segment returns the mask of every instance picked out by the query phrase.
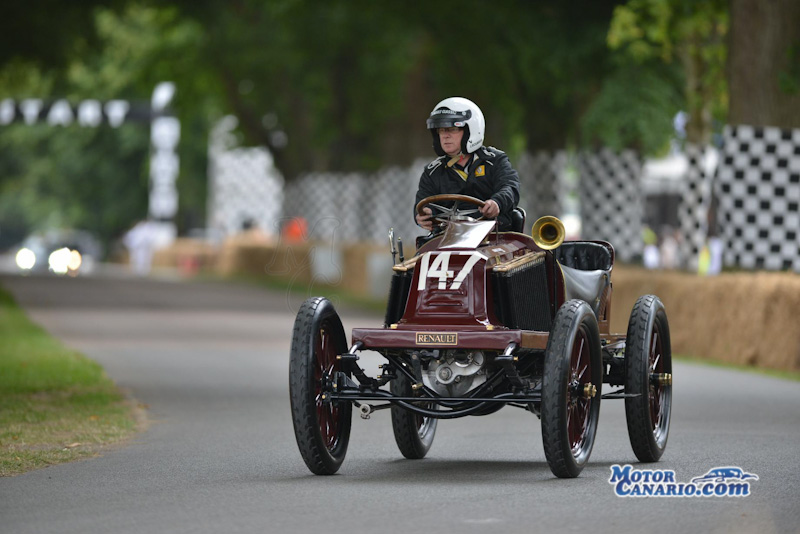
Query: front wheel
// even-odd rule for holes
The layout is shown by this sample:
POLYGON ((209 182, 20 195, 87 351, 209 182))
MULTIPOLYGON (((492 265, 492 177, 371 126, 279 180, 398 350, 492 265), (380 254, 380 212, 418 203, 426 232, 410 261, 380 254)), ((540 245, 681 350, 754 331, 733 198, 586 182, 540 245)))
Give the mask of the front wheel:
POLYGON ((297 315, 293 330, 289 368, 291 411, 296 440, 303 459, 312 473, 320 475, 334 474, 340 468, 348 447, 351 425, 352 405, 348 402, 339 403, 326 401, 324 397, 331 391, 335 373, 341 371, 341 363, 336 356, 347 351, 345 333, 341 322, 332 304, 326 298, 316 297, 304 302, 297 315))
POLYGON ((653 295, 647 295, 639 298, 633 308, 628 325, 625 354, 625 366, 626 370, 625 393, 636 395, 625 398, 626 417, 630 441, 636 457, 642 462, 653 462, 658 461, 665 449, 669 433, 672 395, 672 379, 671 350, 669 326, 665 309, 659 298, 653 295))
MULTIPOLYGON (((403 456, 409 459, 423 459, 432 445, 438 423, 438 419, 422 416, 409 411, 399 406, 393 405, 391 409, 391 418, 395 439, 399 449, 403 456)), ((398 396, 412 396, 411 382, 406 376, 400 375, 390 383, 391 392, 398 396)), ((426 403, 426 408, 433 408, 434 403, 426 403)))
POLYGON ((601 351, 597 319, 588 304, 580 300, 570 300, 560 307, 554 320, 546 349, 542 393, 541 417, 544 449, 548 464, 555 475, 561 478, 573 478, 578 476, 588 461, 594 444, 598 421, 603 373, 601 351))

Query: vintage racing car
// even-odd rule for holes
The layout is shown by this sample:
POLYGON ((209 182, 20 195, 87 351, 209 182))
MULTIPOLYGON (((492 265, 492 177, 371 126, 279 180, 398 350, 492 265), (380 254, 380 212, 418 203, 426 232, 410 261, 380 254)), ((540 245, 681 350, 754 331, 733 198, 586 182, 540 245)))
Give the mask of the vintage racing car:
POLYGON ((473 217, 483 201, 460 195, 439 195, 421 200, 416 211, 428 206, 437 210, 441 233, 420 247, 414 257, 395 262, 383 328, 354 328, 349 346, 339 317, 330 301, 321 297, 309 298, 299 310, 293 329, 289 378, 292 416, 297 443, 306 465, 315 474, 333 474, 339 469, 348 448, 353 405, 365 419, 375 410, 390 408, 394 434, 401 453, 408 459, 422 459, 431 447, 439 419, 492 414, 506 406, 521 408, 540 417, 545 457, 557 477, 577 477, 587 463, 594 445, 601 399, 624 399, 629 437, 634 453, 641 462, 658 461, 666 446, 670 426, 672 370, 669 326, 665 309, 658 296, 640 296, 632 310, 626 334, 609 333, 614 248, 603 241, 564 241, 564 226, 556 217, 542 217, 533 225, 532 236, 517 232, 498 232, 494 221, 473 217), (385 360, 378 378, 369 377, 359 365, 359 350, 377 351, 385 360), (604 383, 617 389, 605 393, 604 383))

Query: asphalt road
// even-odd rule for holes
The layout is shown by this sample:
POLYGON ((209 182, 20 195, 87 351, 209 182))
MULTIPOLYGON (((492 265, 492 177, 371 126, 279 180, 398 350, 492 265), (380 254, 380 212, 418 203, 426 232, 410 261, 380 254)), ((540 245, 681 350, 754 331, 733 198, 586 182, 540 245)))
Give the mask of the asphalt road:
MULTIPOLYGON (((589 465, 577 480, 554 479, 545 461, 538 419, 527 412, 509 407, 494 415, 441 422, 429 457, 420 461, 403 460, 393 440, 388 411, 377 412, 367 421, 355 418, 348 457, 336 477, 315 477, 307 471, 294 442, 288 399, 288 354, 292 323, 300 299, 243 286, 109 278, 0 277, 0 281, 45 329, 104 365, 111 377, 149 407, 150 427, 127 444, 95 458, 0 480, 0 533, 62 533, 403 532, 654 532, 800 532, 800 383, 691 364, 676 364, 672 428, 667 451, 656 467, 675 470, 677 480, 684 483, 716 466, 738 466, 759 476, 748 497, 678 498, 618 498, 608 482, 611 464, 637 463, 629 445, 622 401, 603 401, 597 441, 589 465)), ((381 318, 346 313, 345 327, 379 325, 381 318)))

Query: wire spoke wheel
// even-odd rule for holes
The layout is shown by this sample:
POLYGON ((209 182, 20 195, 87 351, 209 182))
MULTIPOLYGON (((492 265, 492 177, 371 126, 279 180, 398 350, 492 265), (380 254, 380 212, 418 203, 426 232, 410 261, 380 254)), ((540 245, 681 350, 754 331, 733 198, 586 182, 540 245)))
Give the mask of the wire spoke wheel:
POLYGON ((651 294, 638 299, 632 311, 628 327, 625 356, 626 373, 625 392, 636 396, 625 398, 626 417, 631 444, 637 458, 643 462, 653 462, 658 460, 664 452, 669 434, 672 394, 672 382, 671 349, 668 321, 664 307, 660 300, 651 294))
POLYGON ((585 326, 581 325, 574 343, 570 363, 570 375, 567 394, 567 423, 570 446, 574 456, 580 455, 585 444, 593 398, 584 395, 584 388, 591 385, 590 361, 588 335, 585 326))
POLYGON ((667 402, 668 403, 667 395, 671 395, 671 385, 664 385, 659 377, 665 375, 664 366, 665 359, 659 329, 659 322, 655 322, 650 344, 651 348, 648 365, 650 378, 648 392, 652 430, 657 443, 665 440, 669 422, 667 402))
POLYGON ((584 301, 572 300, 564 304, 557 313, 550 335, 545 355, 545 366, 542 390, 542 405, 541 410, 543 442, 548 464, 555 475, 562 478, 572 478, 578 476, 588 460, 594 443, 598 423, 602 380, 602 364, 598 326, 596 318, 590 307, 584 301))
POLYGON ((294 325, 290 361, 290 392, 292 415, 297 443, 304 461, 313 473, 323 475, 336 473, 345 456, 349 440, 352 412, 352 404, 331 402, 329 398, 337 373, 343 370, 337 356, 347 351, 346 340, 342 324, 333 306, 327 299, 317 297, 308 300, 301 306, 294 325))
POLYGON ((324 392, 330 390, 330 385, 336 372, 340 370, 336 360, 337 353, 333 339, 333 326, 329 319, 320 324, 320 328, 315 334, 315 351, 314 370, 315 402, 319 424, 324 443, 329 451, 335 450, 341 433, 342 425, 342 416, 339 404, 324 401, 323 396, 324 392))
MULTIPOLYGON (((391 416, 394 435, 399 449, 403 456, 409 459, 423 459, 432 445, 438 423, 438 419, 413 413, 399 406, 393 405, 391 409, 391 416)), ((405 375, 400 375, 389 383, 392 393, 399 396, 412 396, 411 382, 405 375)), ((422 408, 435 409, 435 403, 421 403, 422 408)))

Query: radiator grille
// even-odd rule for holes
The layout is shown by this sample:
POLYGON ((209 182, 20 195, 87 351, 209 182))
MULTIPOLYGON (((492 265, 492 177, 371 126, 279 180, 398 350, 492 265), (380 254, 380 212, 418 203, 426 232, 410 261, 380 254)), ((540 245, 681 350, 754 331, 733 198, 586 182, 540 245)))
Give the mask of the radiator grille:
POLYGON ((503 325, 511 328, 528 330, 549 331, 552 319, 547 280, 547 274, 544 253, 530 260, 521 262, 518 266, 496 268, 492 272, 492 280, 496 315, 503 325))

